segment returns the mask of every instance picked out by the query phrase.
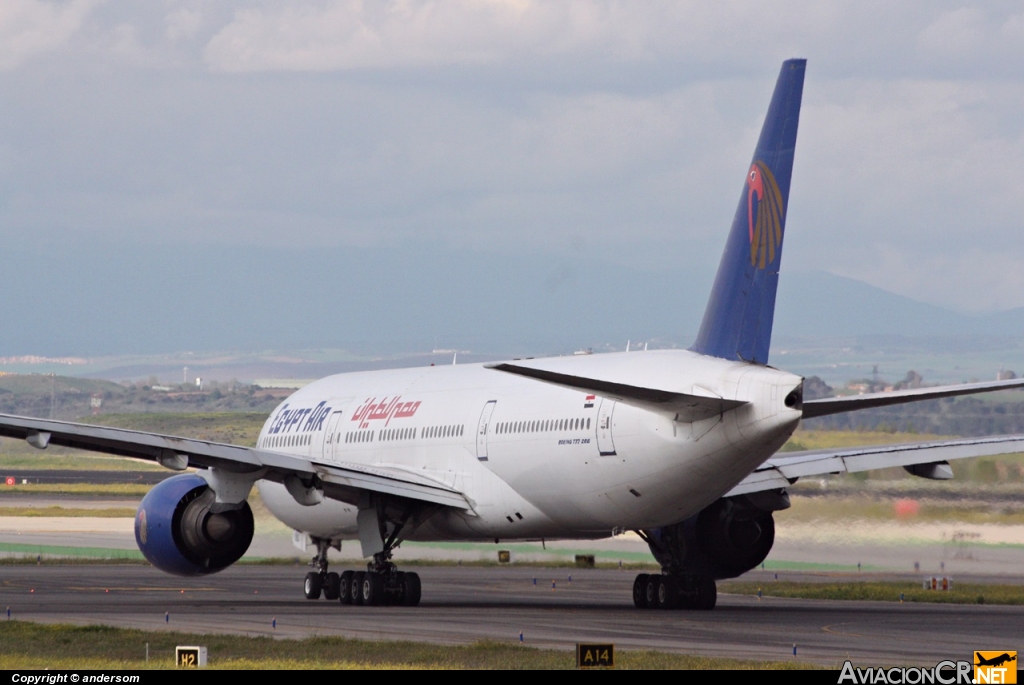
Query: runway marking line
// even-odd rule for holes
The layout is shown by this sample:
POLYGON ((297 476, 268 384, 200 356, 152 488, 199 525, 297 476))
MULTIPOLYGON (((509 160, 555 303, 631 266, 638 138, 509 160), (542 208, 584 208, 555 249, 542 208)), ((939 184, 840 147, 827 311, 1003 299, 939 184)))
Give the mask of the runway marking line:
POLYGON ((98 587, 94 586, 65 586, 64 589, 78 591, 97 591, 102 592, 108 590, 126 592, 177 592, 186 594, 192 592, 208 592, 220 590, 217 588, 192 588, 170 587, 110 587, 102 586, 98 587))
POLYGON ((839 624, 834 624, 823 626, 821 630, 827 633, 845 636, 858 637, 867 637, 861 634, 846 632, 832 629, 840 627, 838 626, 851 625, 847 623, 841 623, 839 624))
MULTIPOLYGON (((60 590, 69 590, 83 592, 93 591, 102 592, 110 591, 131 592, 175 592, 187 594, 191 592, 209 592, 221 590, 220 588, 210 587, 193 588, 148 586, 134 587, 104 586, 61 586, 60 590)), ((31 588, 33 584, 10 580, 6 580, 1 584, 5 587, 24 589, 25 588, 31 588)))

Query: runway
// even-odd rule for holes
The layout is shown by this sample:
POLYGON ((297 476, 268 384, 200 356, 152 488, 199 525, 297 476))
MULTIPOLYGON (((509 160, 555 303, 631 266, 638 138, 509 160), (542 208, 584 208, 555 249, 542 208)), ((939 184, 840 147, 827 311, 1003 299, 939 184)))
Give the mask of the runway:
POLYGON ((790 660, 796 643, 798 660, 836 666, 849 657, 857 665, 933 665, 941 659, 969 659, 975 649, 1020 649, 1024 644, 1024 607, 798 600, 719 595, 719 606, 712 612, 636 610, 629 601, 634 573, 614 570, 546 570, 526 568, 417 567, 423 582, 423 602, 418 608, 345 606, 335 601, 307 601, 300 595, 305 566, 239 566, 200 579, 179 579, 145 566, 65 565, 0 566, 0 610, 10 607, 12 619, 201 632, 224 632, 292 638, 327 635, 377 639, 467 643, 482 639, 516 642, 522 630, 525 645, 571 649, 579 641, 613 642, 619 649, 650 649, 735 658, 790 660))
POLYGON ((7 469, 0 472, 0 480, 5 481, 9 478, 13 478, 16 484, 133 484, 154 485, 176 474, 166 471, 136 471, 98 470, 84 471, 65 469, 7 469))

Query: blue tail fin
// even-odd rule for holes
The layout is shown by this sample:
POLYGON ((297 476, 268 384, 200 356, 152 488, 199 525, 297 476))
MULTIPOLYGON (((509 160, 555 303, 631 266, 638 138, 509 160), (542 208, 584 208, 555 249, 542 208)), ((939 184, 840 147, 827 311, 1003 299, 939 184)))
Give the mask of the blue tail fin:
POLYGON ((773 320, 775 302, 806 60, 794 59, 783 63, 747 177, 702 323, 692 350, 699 353, 724 358, 767 364, 773 320))

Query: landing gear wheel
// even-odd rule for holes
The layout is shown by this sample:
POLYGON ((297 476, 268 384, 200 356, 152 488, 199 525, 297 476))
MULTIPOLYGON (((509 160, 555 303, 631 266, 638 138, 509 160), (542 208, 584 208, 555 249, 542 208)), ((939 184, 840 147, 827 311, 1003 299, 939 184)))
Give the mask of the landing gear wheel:
POLYGON ((657 602, 659 590, 661 584, 662 576, 657 574, 648 575, 648 581, 645 587, 644 596, 645 606, 649 608, 653 608, 657 606, 657 602))
POLYGON ((315 572, 310 572, 306 574, 304 582, 304 594, 306 599, 311 600, 316 600, 320 598, 323 584, 323 579, 319 573, 315 572))
POLYGON ((355 605, 364 605, 363 598, 362 587, 366 573, 357 571, 353 573, 351 584, 351 603, 355 605))
POLYGON ((674 609, 679 603, 680 598, 679 585, 678 581, 674 578, 670 576, 663 576, 659 584, 656 603, 658 608, 666 610, 674 609))
POLYGON ((376 606, 385 604, 384 587, 384 580, 379 573, 367 572, 364 576, 361 587, 362 604, 369 606, 376 606))
POLYGON ((417 573, 413 572, 402 573, 401 582, 402 586, 401 605, 412 607, 418 606, 421 596, 421 586, 420 579, 417 573))
POLYGON ((646 589, 649 578, 649 574, 638 574, 634 582, 632 591, 634 604, 637 608, 647 608, 646 597, 646 589))
POLYGON ((342 604, 352 604, 352 585, 354 572, 350 570, 346 570, 339 576, 338 593, 338 598, 342 604))
POLYGON ((330 600, 338 600, 340 592, 340 578, 338 573, 330 572, 325 575, 323 582, 323 594, 325 599, 330 600))

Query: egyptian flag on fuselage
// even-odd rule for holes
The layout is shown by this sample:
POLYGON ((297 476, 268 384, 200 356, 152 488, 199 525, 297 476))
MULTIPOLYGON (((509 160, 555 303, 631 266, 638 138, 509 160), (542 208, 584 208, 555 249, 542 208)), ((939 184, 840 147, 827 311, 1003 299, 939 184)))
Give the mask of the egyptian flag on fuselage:
POLYGON ((589 408, 593 408, 594 405, 595 395, 587 395, 585 401, 584 407, 585 409, 589 408))

